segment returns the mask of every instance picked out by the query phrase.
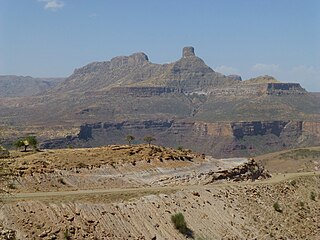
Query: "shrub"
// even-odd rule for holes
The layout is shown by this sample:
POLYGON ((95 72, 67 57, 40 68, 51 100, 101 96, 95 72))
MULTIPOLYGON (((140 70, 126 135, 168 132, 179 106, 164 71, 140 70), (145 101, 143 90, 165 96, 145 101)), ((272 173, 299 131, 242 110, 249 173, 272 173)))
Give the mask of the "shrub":
POLYGON ((292 180, 289 182, 291 184, 289 185, 296 186, 297 182, 296 180, 292 180))
POLYGON ((301 208, 304 208, 305 204, 302 200, 301 202, 300 200, 299 205, 301 208))
POLYGON ((135 140, 135 137, 131 135, 127 135, 126 137, 126 141, 127 140, 129 145, 131 145, 131 142, 135 140))
POLYGON ((310 198, 311 200, 316 201, 316 193, 312 191, 310 194, 310 198))
POLYGON ((282 211, 283 211, 278 202, 275 202, 273 205, 274 210, 278 212, 282 213, 282 211))
POLYGON ((35 150, 37 149, 38 141, 35 136, 28 136, 22 139, 19 139, 15 142, 13 144, 17 149, 23 147, 24 147, 24 151, 26 152, 27 151, 27 147, 29 146, 33 147, 34 151, 35 150))
POLYGON ((154 137, 150 136, 145 136, 147 137, 144 137, 143 141, 147 142, 150 147, 151 142, 152 142, 156 140, 154 137))
POLYGON ((188 231, 187 225, 183 215, 182 213, 178 213, 173 215, 172 214, 171 219, 176 229, 181 233, 185 235, 187 235, 188 231))
POLYGON ((15 184, 13 183, 15 182, 12 182, 8 183, 7 187, 10 189, 12 189, 12 190, 17 188, 15 184))
POLYGON ((58 182, 63 185, 66 185, 66 183, 64 179, 62 178, 58 178, 58 182))
POLYGON ((71 237, 68 230, 66 229, 63 234, 64 240, 71 240, 71 237))

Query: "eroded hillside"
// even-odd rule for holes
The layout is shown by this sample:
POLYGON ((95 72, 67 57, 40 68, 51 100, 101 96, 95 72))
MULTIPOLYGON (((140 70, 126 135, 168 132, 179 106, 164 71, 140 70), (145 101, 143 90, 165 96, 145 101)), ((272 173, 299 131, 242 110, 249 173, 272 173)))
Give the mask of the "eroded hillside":
POLYGON ((130 239, 187 239, 174 226, 171 220, 172 215, 180 212, 184 215, 189 231, 189 238, 200 239, 318 239, 320 232, 320 224, 317 214, 320 210, 319 199, 319 190, 320 178, 317 172, 284 174, 275 174, 270 179, 263 168, 259 167, 254 161, 243 159, 216 159, 193 153, 187 150, 174 150, 161 147, 144 145, 132 146, 109 146, 105 148, 53 150, 35 153, 12 153, 12 158, 3 161, 18 175, 8 186, 13 194, 4 198, 3 206, 0 211, 1 235, 3 239, 35 239, 130 239), (254 172, 259 174, 254 178, 254 172))

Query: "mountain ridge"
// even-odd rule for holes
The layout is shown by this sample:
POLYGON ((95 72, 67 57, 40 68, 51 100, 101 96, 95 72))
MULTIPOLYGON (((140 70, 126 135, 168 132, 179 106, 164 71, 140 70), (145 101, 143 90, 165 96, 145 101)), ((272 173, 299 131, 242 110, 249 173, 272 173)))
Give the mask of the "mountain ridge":
MULTIPOLYGON (((219 149, 231 149, 230 155, 234 155, 232 148, 240 155, 246 153, 244 146, 248 149, 253 144, 264 144, 268 142, 268 138, 272 139, 272 144, 279 144, 274 149, 288 148, 288 145, 280 146, 283 141, 273 134, 269 135, 262 131, 261 140, 256 136, 249 135, 246 143, 229 133, 228 140, 218 135, 203 135, 206 131, 198 131, 198 126, 205 129, 212 124, 223 122, 227 123, 229 127, 233 124, 246 131, 247 125, 241 123, 247 121, 249 126, 264 126, 266 122, 277 125, 277 121, 289 122, 293 121, 313 123, 317 126, 320 118, 320 94, 309 93, 297 83, 282 83, 269 76, 263 76, 244 81, 238 76, 226 76, 213 70, 200 58, 196 56, 193 47, 185 47, 182 52, 182 57, 174 62, 166 64, 158 64, 150 62, 148 56, 142 52, 113 58, 109 61, 91 63, 77 69, 60 84, 39 95, 27 98, 8 99, 2 98, 0 121, 1 125, 22 129, 26 132, 31 132, 39 135, 44 140, 61 137, 62 133, 80 131, 81 126, 88 124, 110 123, 116 126, 123 122, 134 122, 134 126, 129 124, 125 131, 113 133, 109 128, 100 128, 102 132, 93 135, 94 146, 122 142, 124 133, 129 134, 141 128, 146 135, 153 135, 166 141, 172 146, 183 145, 192 146, 186 136, 192 137, 195 143, 203 146, 200 151, 211 152, 212 146, 205 143, 219 144, 219 149), (174 133, 170 132, 170 139, 163 137, 159 131, 157 124, 145 125, 145 122, 156 122, 175 121, 174 133), (236 146, 240 146, 240 152, 236 146)), ((294 139, 314 139, 309 133, 294 139)), ((79 145, 88 146, 92 143, 84 141, 79 145)), ((211 131, 224 131, 217 127, 213 127, 211 131)), ((312 141, 300 141, 310 146, 312 141)))

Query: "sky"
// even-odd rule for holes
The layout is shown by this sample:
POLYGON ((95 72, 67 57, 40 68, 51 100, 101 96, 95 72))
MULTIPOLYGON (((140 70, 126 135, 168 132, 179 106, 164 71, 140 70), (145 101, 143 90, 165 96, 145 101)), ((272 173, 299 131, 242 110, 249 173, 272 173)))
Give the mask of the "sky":
POLYGON ((129 55, 135 52, 143 52, 147 54, 150 61, 161 64, 175 61, 181 58, 183 46, 193 46, 197 55, 211 68, 226 75, 238 74, 247 79, 261 75, 271 75, 284 82, 298 82, 309 91, 320 91, 320 0, 314 0, 121 0, 0 0, 0 75, 17 75, 39 77, 68 77, 75 69, 94 61, 106 61, 116 56, 129 55))

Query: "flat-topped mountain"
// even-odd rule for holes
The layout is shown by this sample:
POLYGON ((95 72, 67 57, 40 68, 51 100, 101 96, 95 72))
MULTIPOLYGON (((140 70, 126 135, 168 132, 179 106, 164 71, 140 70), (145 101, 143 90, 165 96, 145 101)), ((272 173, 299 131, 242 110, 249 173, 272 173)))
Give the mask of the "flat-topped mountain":
POLYGON ((45 147, 57 147, 75 144, 79 146, 96 146, 123 143, 126 134, 135 134, 141 138, 145 135, 154 135, 164 146, 182 146, 212 154, 231 155, 251 154, 303 145, 308 146, 320 142, 320 94, 309 93, 297 83, 283 83, 270 76, 263 76, 243 81, 239 75, 226 76, 211 69, 201 58, 197 57, 193 47, 184 47, 180 60, 167 64, 157 64, 150 62, 148 56, 142 52, 113 58, 109 61, 91 63, 78 69, 64 81, 45 92, 33 97, 12 99, 2 98, 0 121, 5 129, 19 129, 27 133, 35 133, 43 140, 69 135, 68 139, 46 142, 45 147), (237 137, 238 131, 246 133, 242 138, 237 137), (274 130, 279 128, 280 134, 275 134, 274 130), (86 136, 85 129, 92 133, 86 136), (266 143, 269 147, 263 147, 266 143))
POLYGON ((149 61, 147 55, 143 53, 135 53, 129 56, 123 56, 117 57, 105 62, 97 62, 91 63, 81 68, 75 70, 73 74, 60 86, 55 91, 76 92, 81 92, 101 90, 109 90, 115 87, 141 87, 152 86, 176 88, 185 91, 200 91, 210 87, 216 87, 233 85, 239 81, 233 77, 228 77, 214 71, 204 63, 204 61, 195 55, 193 47, 184 47, 183 54, 181 59, 175 62, 168 64, 155 64, 149 61))
POLYGON ((226 95, 271 94, 295 94, 293 93, 303 94, 307 92, 298 84, 292 84, 282 83, 270 76, 262 76, 244 81, 243 82, 240 76, 234 75, 226 76, 211 69, 201 58, 197 57, 193 47, 184 47, 181 59, 172 63, 166 64, 157 64, 150 62, 148 56, 144 53, 135 53, 129 56, 120 56, 104 62, 94 62, 75 70, 73 74, 62 84, 54 89, 50 92, 55 94, 68 93, 77 93, 111 91, 115 90, 117 94, 121 93, 142 95, 150 95, 149 92, 161 93, 178 92, 186 94, 199 94, 226 95))

